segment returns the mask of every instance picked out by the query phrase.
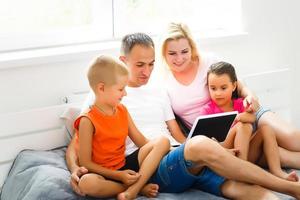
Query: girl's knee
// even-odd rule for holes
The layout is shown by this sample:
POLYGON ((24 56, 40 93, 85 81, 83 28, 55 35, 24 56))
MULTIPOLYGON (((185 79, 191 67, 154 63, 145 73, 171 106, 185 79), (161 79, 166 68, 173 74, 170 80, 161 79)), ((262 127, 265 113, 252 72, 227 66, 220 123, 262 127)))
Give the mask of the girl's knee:
POLYGON ((251 134, 253 129, 252 124, 248 123, 245 123, 239 122, 235 125, 236 127, 238 132, 242 132, 243 134, 247 133, 251 134))

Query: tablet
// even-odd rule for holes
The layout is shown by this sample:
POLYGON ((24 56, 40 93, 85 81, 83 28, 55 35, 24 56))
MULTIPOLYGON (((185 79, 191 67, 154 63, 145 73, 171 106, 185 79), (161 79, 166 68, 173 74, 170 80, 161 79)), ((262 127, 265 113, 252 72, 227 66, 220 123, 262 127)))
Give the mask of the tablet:
POLYGON ((226 137, 228 132, 232 125, 234 120, 238 113, 237 111, 233 111, 231 112, 227 112, 215 114, 206 115, 200 116, 196 119, 188 136, 188 139, 194 136, 199 135, 204 135, 210 138, 214 137, 215 138, 220 142, 224 141, 226 137))

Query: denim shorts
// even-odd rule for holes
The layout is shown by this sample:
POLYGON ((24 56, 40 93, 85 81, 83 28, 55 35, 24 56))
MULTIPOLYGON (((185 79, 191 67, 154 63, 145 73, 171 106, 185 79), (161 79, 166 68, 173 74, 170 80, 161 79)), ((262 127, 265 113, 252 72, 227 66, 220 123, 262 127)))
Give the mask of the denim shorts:
POLYGON ((258 124, 259 120, 264 113, 271 111, 270 109, 262 107, 261 105, 260 107, 256 113, 255 112, 256 118, 256 119, 254 123, 253 124, 253 132, 256 132, 258 127, 258 124))
POLYGON ((221 185, 225 182, 225 178, 218 175, 206 167, 196 176, 191 174, 188 170, 188 168, 193 167, 193 162, 184 160, 184 150, 185 144, 183 144, 178 147, 170 152, 162 159, 158 168, 154 174, 148 182, 159 184, 159 192, 176 193, 183 192, 191 188, 194 188, 220 196, 222 196, 221 185))

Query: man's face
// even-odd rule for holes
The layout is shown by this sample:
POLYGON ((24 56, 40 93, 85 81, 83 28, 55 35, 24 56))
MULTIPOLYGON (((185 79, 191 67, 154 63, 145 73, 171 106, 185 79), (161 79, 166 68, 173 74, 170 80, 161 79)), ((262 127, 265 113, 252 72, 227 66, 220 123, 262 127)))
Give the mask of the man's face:
POLYGON ((154 66, 155 58, 155 53, 153 48, 140 45, 135 45, 132 49, 130 53, 121 59, 127 65, 129 72, 129 79, 128 86, 131 87, 139 87, 143 85, 147 84, 148 81, 150 77, 154 66))

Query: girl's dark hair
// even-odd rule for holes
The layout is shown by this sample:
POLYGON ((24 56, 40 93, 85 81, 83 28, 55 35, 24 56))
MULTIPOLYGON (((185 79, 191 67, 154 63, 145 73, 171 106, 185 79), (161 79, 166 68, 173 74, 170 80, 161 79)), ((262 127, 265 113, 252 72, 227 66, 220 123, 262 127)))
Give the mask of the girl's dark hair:
MULTIPOLYGON (((237 78, 235 70, 233 66, 229 63, 222 61, 220 62, 218 62, 211 65, 208 71, 207 76, 207 81, 208 83, 208 78, 209 74, 214 73, 212 74, 221 75, 226 74, 228 75, 230 79, 233 83, 237 81, 237 78)), ((238 93, 237 86, 236 88, 232 93, 232 98, 238 98, 238 93)))

